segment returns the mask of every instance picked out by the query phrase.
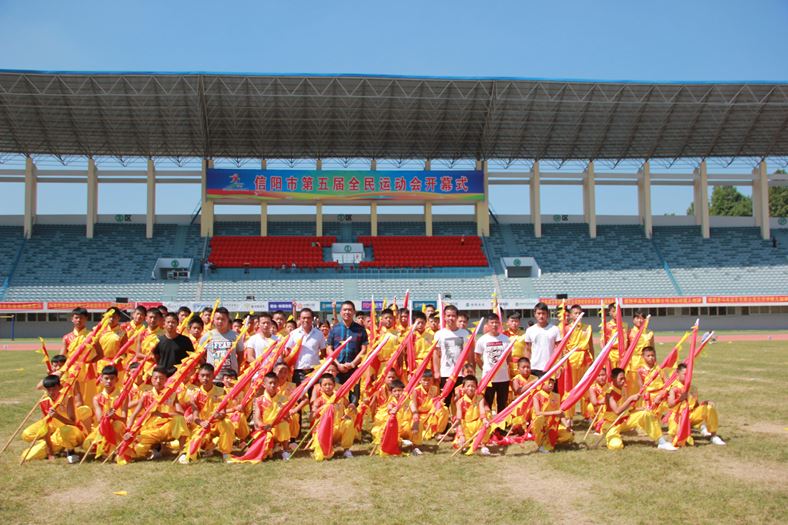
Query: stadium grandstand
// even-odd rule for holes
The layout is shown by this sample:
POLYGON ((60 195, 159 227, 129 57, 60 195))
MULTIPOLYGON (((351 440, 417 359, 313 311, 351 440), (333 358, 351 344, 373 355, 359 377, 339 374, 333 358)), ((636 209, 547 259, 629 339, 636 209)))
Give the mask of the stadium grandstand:
POLYGON ((362 304, 411 294, 413 308, 441 297, 472 313, 489 309, 492 296, 507 310, 528 311, 539 298, 555 304, 561 297, 595 308, 610 298, 622 298, 624 306, 652 311, 657 329, 685 326, 689 318, 703 313, 712 329, 716 318, 753 328, 783 326, 788 307, 788 220, 769 216, 769 187, 788 186, 788 177, 777 171, 788 166, 788 84, 771 83, 652 83, 334 75, 267 75, 2 71, 0 80, 0 184, 24 184, 24 215, 0 217, 0 313, 14 316, 17 337, 46 334, 46 320, 60 319, 78 303, 97 311, 111 304, 158 303, 198 307, 220 298, 235 311, 279 309, 292 300, 326 313, 334 300, 350 299, 362 304), (77 217, 37 213, 37 187, 48 182, 86 185, 86 214, 77 217), (138 184, 146 187, 145 215, 99 215, 99 187, 105 184, 138 184), (725 185, 752 187, 752 217, 710 217, 708 188, 725 185), (202 194, 192 216, 156 214, 157 187, 163 184, 196 185, 202 194), (654 186, 692 187, 694 215, 658 217, 651 212, 651 191, 654 186), (596 186, 637 187, 638 216, 596 214, 596 186), (541 186, 582 187, 583 215, 548 215, 541 213, 541 186), (491 185, 517 193, 528 206, 528 215, 495 215, 490 197, 491 185), (275 214, 275 207, 311 205, 315 213, 275 214), (247 214, 219 215, 215 207, 229 204, 249 207, 247 214), (384 209, 397 206, 418 207, 418 214, 385 214, 384 209), (462 207, 467 213, 436 213, 443 206, 462 207))

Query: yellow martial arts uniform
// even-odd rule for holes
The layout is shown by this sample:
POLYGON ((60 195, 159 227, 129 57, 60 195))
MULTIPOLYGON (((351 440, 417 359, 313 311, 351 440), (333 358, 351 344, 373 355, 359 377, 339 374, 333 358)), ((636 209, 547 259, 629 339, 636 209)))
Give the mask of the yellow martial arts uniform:
MULTIPOLYGON (((334 395, 328 397, 325 393, 321 392, 312 409, 312 413, 316 415, 323 413, 326 407, 330 404, 334 404, 333 441, 333 445, 337 445, 346 450, 352 447, 355 437, 355 428, 354 423, 355 415, 355 411, 347 407, 347 399, 334 400, 334 395)), ((315 425, 312 447, 315 459, 319 461, 333 457, 334 452, 333 447, 329 455, 324 456, 316 435, 318 429, 315 425)))
MULTIPOLYGON (((77 378, 79 392, 84 406, 88 407, 92 406, 93 398, 97 391, 96 382, 97 375, 95 363, 90 362, 97 357, 96 349, 92 344, 87 351, 87 357, 80 369, 77 378)), ((75 353, 85 340, 90 333, 87 328, 77 331, 76 328, 62 337, 67 358, 69 358, 75 353)))
POLYGON ((606 398, 606 402, 605 423, 603 429, 608 428, 605 435, 607 448, 611 450, 619 450, 624 448, 624 444, 620 434, 628 431, 637 429, 641 430, 656 443, 662 435, 662 430, 658 420, 652 412, 645 410, 641 410, 632 412, 619 418, 612 409, 608 398, 614 399, 619 404, 624 397, 621 390, 611 385, 606 398), (615 426, 610 426, 615 422, 615 426))
MULTIPOLYGON (((159 405, 157 411, 164 415, 151 415, 143 424, 133 447, 134 457, 140 458, 147 456, 153 446, 158 444, 167 443, 172 451, 177 452, 181 447, 179 440, 190 435, 189 429, 184 417, 176 412, 171 402, 164 402, 159 405)), ((154 403, 159 393, 154 389, 144 391, 140 399, 142 407, 141 411, 144 412, 150 405, 154 403)), ((118 458, 121 463, 123 458, 118 458)))
POLYGON ((553 450, 556 444, 570 443, 573 439, 573 434, 561 421, 561 416, 549 415, 539 415, 539 412, 547 412, 560 410, 560 396, 554 392, 549 393, 543 390, 539 390, 534 396, 533 402, 532 421, 531 426, 536 445, 548 450, 553 450))
POLYGON ((415 445, 419 445, 425 440, 431 439, 440 430, 444 429, 448 422, 449 413, 448 409, 442 401, 436 411, 433 399, 439 395, 437 387, 431 386, 428 392, 420 383, 413 391, 412 398, 417 410, 412 416, 414 420, 418 417, 419 425, 419 432, 414 432, 411 439, 415 445))
MULTIPOLYGON (((472 398, 464 393, 458 404, 458 409, 459 413, 457 415, 460 419, 460 430, 456 435, 454 442, 455 446, 459 446, 463 443, 466 443, 473 438, 482 428, 483 422, 479 405, 483 400, 483 396, 477 395, 472 398)), ((489 436, 485 436, 483 443, 488 440, 489 436)), ((491 428, 488 433, 491 434, 492 430, 491 428)))
MULTIPOLYGON (((111 444, 107 441, 106 437, 99 432, 99 425, 101 420, 98 414, 94 414, 95 424, 93 429, 84 440, 83 447, 86 451, 92 450, 97 458, 102 456, 112 451, 121 440, 126 431, 126 416, 125 411, 121 416, 122 406, 113 417, 110 418, 110 423, 114 436, 115 443, 111 444)), ((116 386, 112 392, 108 392, 104 387, 94 398, 94 405, 97 404, 100 408, 101 417, 113 409, 114 405, 122 389, 116 386)))
MULTIPOLYGON (((211 422, 210 432, 206 437, 209 441, 203 440, 201 445, 203 449, 211 449, 215 448, 223 454, 229 454, 232 450, 236 430, 228 417, 211 422)), ((198 410, 196 417, 203 421, 209 420, 226 393, 223 388, 214 385, 208 391, 201 385, 190 393, 189 400, 198 410)), ((192 431, 191 439, 196 439, 203 429, 202 425, 194 424, 192 431)))
POLYGON ((652 412, 660 419, 664 413, 668 409, 665 395, 659 404, 656 402, 656 398, 665 389, 664 374, 661 368, 655 364, 653 368, 648 368, 643 362, 643 366, 639 367, 637 372, 641 385, 647 385, 644 392, 645 407, 652 412))
MULTIPOLYGON (((272 397, 266 390, 263 394, 255 398, 254 403, 254 410, 259 417, 263 426, 272 426, 275 418, 279 413, 282 407, 287 400, 281 393, 272 397)), ((291 434, 291 427, 287 420, 284 419, 275 426, 271 428, 271 432, 273 439, 272 446, 268 447, 265 452, 265 458, 270 457, 275 443, 285 444, 290 440, 291 434)))
MULTIPOLYGON (((21 457, 26 460, 41 459, 47 459, 47 437, 52 447, 51 453, 56 454, 66 450, 72 450, 78 447, 83 443, 85 435, 77 417, 73 424, 65 424, 61 421, 53 417, 47 424, 46 420, 48 412, 52 408, 54 400, 46 396, 39 404, 43 417, 23 430, 21 436, 22 440, 34 443, 22 452, 21 457)), ((69 396, 56 409, 57 414, 67 419, 71 419, 67 407, 70 403, 72 408, 74 403, 73 397, 69 396)))
MULTIPOLYGON (((696 395, 691 388, 688 398, 674 406, 670 415, 668 432, 671 436, 675 436, 680 418, 685 407, 689 406, 690 412, 690 423, 693 428, 699 427, 704 423, 709 433, 716 434, 718 430, 718 413, 715 405, 710 402, 699 403, 696 395)), ((677 380, 671 385, 670 390, 678 397, 684 392, 685 386, 682 382, 677 380)), ((693 445, 695 440, 690 436, 687 440, 687 445, 693 445)))

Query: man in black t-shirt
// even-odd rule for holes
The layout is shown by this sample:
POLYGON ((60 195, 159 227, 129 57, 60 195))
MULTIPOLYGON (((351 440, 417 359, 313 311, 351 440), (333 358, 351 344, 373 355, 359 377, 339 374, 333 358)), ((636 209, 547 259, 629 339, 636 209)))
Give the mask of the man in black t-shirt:
POLYGON ((164 318, 164 334, 159 336, 157 344, 153 351, 157 365, 165 367, 169 376, 175 372, 176 368, 189 353, 194 351, 192 343, 190 339, 184 335, 178 334, 177 330, 179 323, 177 314, 173 313, 168 313, 164 318))

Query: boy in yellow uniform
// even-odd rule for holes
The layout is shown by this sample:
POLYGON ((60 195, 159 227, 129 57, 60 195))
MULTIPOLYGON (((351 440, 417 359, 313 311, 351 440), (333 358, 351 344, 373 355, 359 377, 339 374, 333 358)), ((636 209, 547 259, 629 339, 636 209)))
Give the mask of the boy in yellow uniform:
MULTIPOLYGON (((412 452, 415 455, 421 455, 421 451, 414 445, 414 435, 419 433, 417 417, 412 415, 411 408, 408 403, 403 403, 395 413, 394 411, 402 398, 404 394, 404 384, 398 379, 394 379, 390 386, 390 394, 385 404, 379 408, 379 413, 383 412, 380 418, 372 429, 373 444, 380 446, 387 423, 390 416, 396 415, 398 432, 398 439, 401 447, 413 447, 412 452)), ((381 456, 386 455, 382 450, 378 450, 381 456)))
POLYGON ((131 315, 131 319, 128 323, 124 323, 122 327, 126 331, 127 337, 131 337, 144 323, 147 313, 146 307, 142 306, 137 306, 131 315))
MULTIPOLYGON (((355 428, 354 424, 355 414, 355 407, 344 398, 335 400, 335 379, 333 375, 323 374, 320 379, 320 396, 312 403, 311 414, 314 419, 323 413, 330 404, 334 405, 333 437, 332 442, 334 446, 338 445, 344 450, 343 457, 348 458, 353 456, 351 449, 355 438, 355 428)), ((317 435, 318 428, 315 426, 312 446, 315 459, 319 461, 333 457, 335 451, 332 448, 328 455, 324 454, 318 442, 317 435)))
MULTIPOLYGON (((530 385, 539 378, 531 374, 530 360, 526 357, 520 357, 517 362, 518 370, 518 374, 512 378, 511 386, 514 398, 521 395, 530 385)), ((513 410, 510 423, 513 428, 512 433, 519 434, 525 434, 530 424, 532 411, 527 409, 531 403, 527 397, 513 410)))
MULTIPOLYGON (((380 369, 391 357, 398 348, 400 339, 400 335, 395 326, 394 312, 390 309, 384 309, 380 314, 380 321, 381 329, 378 335, 378 340, 368 346, 373 349, 386 334, 392 334, 378 354, 377 359, 377 363, 373 363, 371 367, 371 377, 378 377, 380 369)), ((402 359, 400 359, 399 366, 395 365, 395 367, 400 368, 402 359)))
POLYGON ((645 433, 656 443, 659 450, 673 451, 678 450, 663 437, 661 427, 655 415, 648 410, 630 411, 640 397, 636 394, 624 398, 623 394, 626 382, 625 371, 620 368, 614 368, 611 372, 611 379, 612 383, 605 395, 605 402, 606 406, 604 430, 608 449, 613 450, 623 449, 624 445, 621 434, 631 430, 640 429, 645 433))
POLYGON ((213 380, 215 369, 212 364, 206 363, 200 366, 198 374, 199 387, 191 390, 186 396, 186 401, 191 408, 185 420, 192 430, 191 439, 196 439, 203 429, 210 427, 210 431, 202 442, 200 447, 207 452, 211 452, 214 448, 220 452, 226 461, 232 451, 235 434, 235 430, 225 411, 217 413, 215 420, 210 419, 225 394, 225 389, 215 385, 213 380))
MULTIPOLYGON (((677 379, 671 386, 668 395, 667 405, 672 411, 669 422, 669 435, 675 436, 681 415, 685 408, 689 408, 690 422, 692 427, 700 427, 701 436, 710 438, 710 442, 715 445, 722 446, 726 444, 717 434, 718 426, 718 414, 715 404, 709 401, 698 402, 697 392, 691 386, 689 392, 685 392, 686 364, 680 363, 676 369, 677 379)), ((686 441, 692 446, 693 441, 691 437, 686 441)))
MULTIPOLYGON (((77 382, 72 389, 77 407, 86 406, 89 412, 92 400, 96 392, 96 385, 95 362, 101 358, 100 349, 97 344, 91 344, 91 348, 85 350, 89 355, 78 372, 77 382)), ((69 358, 78 350, 89 334, 86 324, 88 319, 88 311, 82 307, 72 310, 72 320, 73 327, 72 331, 62 337, 63 347, 62 354, 69 358)))
MULTIPOLYGON (((295 383, 290 381, 291 374, 290 367, 286 364, 282 362, 277 365, 274 371, 277 377, 277 386, 280 394, 285 400, 289 399, 296 387, 295 383)), ((300 408, 305 405, 301 404, 298 411, 292 414, 289 419, 290 440, 294 440, 300 433, 300 408)))
POLYGON ((287 449, 291 438, 291 426, 289 420, 296 414, 293 408, 290 415, 273 427, 273 423, 287 399, 282 394, 278 385, 279 377, 275 372, 268 372, 263 379, 263 393, 255 398, 253 405, 253 422, 256 432, 271 432, 272 438, 269 446, 264 453, 265 458, 271 457, 276 450, 281 450, 281 456, 285 461, 291 457, 287 449))
POLYGON ((61 387, 60 377, 56 375, 48 375, 43 379, 42 384, 46 392, 46 398, 39 402, 39 407, 44 417, 23 430, 21 438, 25 441, 34 443, 23 451, 22 457, 24 461, 35 459, 54 459, 55 455, 65 451, 68 463, 79 463, 79 457, 74 450, 82 444, 85 436, 76 414, 76 408, 73 395, 68 394, 55 409, 54 404, 60 395, 61 387))
MULTIPOLYGON (((432 336, 427 333, 426 326, 426 316, 421 312, 413 312, 414 341, 415 366, 413 370, 409 370, 409 373, 413 373, 420 365, 427 356, 432 340, 432 336)), ((431 370, 431 361, 427 366, 427 370, 431 370)))
MULTIPOLYGON (((162 451, 162 446, 166 444, 173 452, 181 449, 190 433, 186 422, 173 394, 159 404, 156 410, 152 411, 147 419, 143 424, 133 447, 133 458, 139 458, 146 457, 151 460, 161 457, 162 451)), ((143 391, 134 412, 129 420, 129 424, 133 425, 140 413, 159 400, 164 391, 168 377, 166 368, 157 366, 153 368, 151 379, 151 389, 143 391)), ((122 463, 132 458, 117 458, 122 463)), ((127 431, 123 439, 132 439, 127 431)))
POLYGON ((656 353, 654 347, 648 346, 642 349, 641 356, 641 366, 637 368, 639 391, 644 385, 648 385, 645 390, 643 396, 644 403, 646 408, 651 411, 660 419, 667 409, 665 402, 668 394, 665 390, 664 372, 656 362, 656 353))
POLYGON ((607 371, 603 366, 599 372, 595 381, 589 388, 587 398, 587 403, 584 404, 583 417, 589 424, 594 423, 596 433, 601 430, 604 420, 600 411, 604 411, 605 403, 605 397, 607 386, 607 371), (594 417, 597 420, 594 422, 594 417))
MULTIPOLYGON (((111 365, 113 360, 117 355, 120 349, 127 339, 126 331, 120 324, 120 314, 116 308, 112 307, 107 311, 113 311, 106 331, 99 335, 98 342, 102 353, 102 357, 97 363, 97 370, 103 370, 105 366, 111 365)), ((120 369, 118 378, 120 378, 120 369)))
MULTIPOLYGON (((412 442, 418 447, 426 440, 430 440, 439 430, 443 430, 447 425, 449 414, 448 408, 443 403, 439 403, 439 407, 436 411, 433 399, 439 395, 437 387, 434 383, 433 375, 430 370, 426 370, 423 375, 418 386, 413 391, 410 402, 410 411, 412 415, 412 442)), ((412 452, 416 455, 420 455, 421 451, 415 447, 412 452)))
MULTIPOLYGON (((565 353, 577 348, 581 350, 572 353, 568 360, 570 365, 572 376, 572 384, 575 385, 579 382, 586 370, 593 360, 594 354, 593 337, 591 337, 592 327, 584 323, 580 322, 570 336, 565 348, 565 353)), ((584 312, 580 305, 574 304, 569 311, 569 319, 570 325, 584 312)))
MULTIPOLYGON (((645 329, 635 344, 635 347, 630 360, 626 367, 628 393, 631 394, 637 393, 638 389, 638 371, 643 365, 642 351, 647 347, 654 347, 654 331, 645 329)), ((628 344, 631 344, 640 328, 646 320, 646 316, 642 311, 638 310, 633 315, 633 326, 627 334, 628 344)))
MULTIPOLYGON (((456 402, 456 411, 455 420, 459 422, 460 428, 456 434, 454 442, 455 447, 462 447, 470 440, 474 439, 476 435, 482 428, 484 420, 490 418, 489 407, 488 407, 483 396, 477 395, 478 381, 474 375, 468 375, 463 378, 463 395, 456 402)), ((486 435, 480 450, 480 454, 486 456, 491 454, 486 444, 490 437, 486 435)))
MULTIPOLYGON (((604 346, 617 331, 616 318, 616 303, 610 303, 607 308, 608 318, 605 329, 602 334, 600 346, 604 346)), ((618 345, 621 342, 617 340, 614 344, 609 354, 609 360, 613 367, 618 367, 619 357, 618 345)), ((629 329, 628 324, 622 321, 622 330, 625 341, 623 343, 624 348, 627 348, 629 344, 629 329)))
POLYGON ((560 396, 555 392, 556 380, 552 377, 544 382, 541 389, 534 394, 532 417, 532 430, 539 452, 544 453, 552 452, 556 444, 570 443, 574 435, 571 429, 571 419, 563 417, 564 413, 560 410, 560 396))
POLYGON ((118 370, 113 366, 105 366, 101 372, 101 383, 102 389, 94 397, 93 403, 95 427, 85 440, 83 447, 88 451, 93 450, 96 458, 112 451, 126 431, 126 420, 128 413, 128 395, 118 410, 115 410, 114 405, 122 390, 117 388, 118 380, 118 370), (105 415, 108 419, 109 427, 103 431, 99 426, 105 415))

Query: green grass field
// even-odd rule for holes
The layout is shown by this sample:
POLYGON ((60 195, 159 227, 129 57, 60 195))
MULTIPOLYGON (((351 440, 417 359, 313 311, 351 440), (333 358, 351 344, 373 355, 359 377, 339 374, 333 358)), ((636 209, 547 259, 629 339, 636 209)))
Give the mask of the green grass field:
MULTIPOLYGON (((660 452, 641 438, 629 437, 624 451, 588 450, 582 445, 550 455, 535 454, 533 442, 490 457, 452 457, 448 445, 419 457, 386 458, 368 457, 369 444, 357 444, 356 457, 320 463, 301 455, 288 462, 276 460, 258 465, 226 465, 215 459, 183 467, 166 461, 136 463, 124 466, 95 464, 69 465, 62 459, 17 465, 24 443, 17 439, 0 459, 0 518, 6 523, 108 522, 163 523, 175 522, 296 523, 305 521, 375 523, 504 523, 520 521, 543 523, 646 523, 682 521, 688 523, 788 523, 788 383, 788 345, 784 342, 722 343, 710 346, 696 365, 696 382, 702 398, 715 400, 720 411, 721 435, 729 444, 718 448, 699 438, 697 446, 672 453, 660 452), (113 495, 114 491, 127 491, 127 496, 113 495)), ((38 397, 32 386, 43 370, 37 354, 26 352, 0 352, 0 438, 3 444, 38 397)), ((670 347, 660 344, 660 355, 670 347)))

